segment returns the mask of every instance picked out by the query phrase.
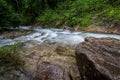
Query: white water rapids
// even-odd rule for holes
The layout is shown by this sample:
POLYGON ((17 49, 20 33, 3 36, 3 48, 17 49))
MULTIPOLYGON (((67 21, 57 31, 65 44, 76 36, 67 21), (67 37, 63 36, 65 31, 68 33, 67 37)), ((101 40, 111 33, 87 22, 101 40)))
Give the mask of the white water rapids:
MULTIPOLYGON (((44 41, 48 41, 52 43, 55 42, 61 43, 74 46, 80 43, 81 42, 83 42, 86 37, 94 37, 98 38, 105 37, 109 37, 113 38, 120 39, 120 35, 110 34, 93 33, 77 32, 72 32, 68 30, 56 29, 52 28, 48 29, 44 29, 37 27, 38 28, 33 28, 34 32, 28 35, 17 37, 13 39, 7 39, 3 37, 5 36, 0 36, 0 47, 7 45, 13 44, 17 42, 21 42, 32 41, 30 40, 35 41, 39 44, 44 43, 44 41)), ((20 27, 20 29, 28 30, 31 28, 29 27, 20 27)))

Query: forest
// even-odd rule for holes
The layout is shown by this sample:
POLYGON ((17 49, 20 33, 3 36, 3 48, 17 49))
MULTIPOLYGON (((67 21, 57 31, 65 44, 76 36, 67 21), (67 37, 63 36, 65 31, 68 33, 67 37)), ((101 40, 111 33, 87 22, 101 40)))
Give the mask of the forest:
POLYGON ((0 29, 4 29, 12 27, 17 27, 23 25, 45 25, 54 27, 58 26, 65 25, 72 27, 73 27, 76 25, 80 25, 81 27, 88 26, 92 24, 101 25, 106 25, 110 26, 112 25, 117 26, 115 25, 120 25, 120 4, 120 0, 0 0, 0 19, 1 17, 0 24, 0 29))

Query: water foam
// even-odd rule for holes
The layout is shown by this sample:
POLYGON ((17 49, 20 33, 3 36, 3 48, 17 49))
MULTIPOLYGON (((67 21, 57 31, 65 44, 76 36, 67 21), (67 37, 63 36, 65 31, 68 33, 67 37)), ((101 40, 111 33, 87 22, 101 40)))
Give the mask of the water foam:
MULTIPOLYGON (((94 37, 98 38, 105 37, 109 37, 113 38, 120 39, 120 35, 111 34, 107 34, 93 33, 77 32, 72 32, 68 30, 56 29, 52 28, 50 29, 34 28, 33 27, 34 33, 32 33, 28 35, 17 37, 13 39, 3 39, 3 36, 0 36, 0 47, 6 45, 12 44, 16 42, 24 42, 32 40, 32 41, 36 41, 41 44, 41 43, 45 43, 43 42, 47 40, 50 42, 56 42, 65 44, 74 46, 82 42, 83 42, 86 37, 94 37)), ((28 29, 30 28, 24 27, 21 28, 24 29, 28 29)))

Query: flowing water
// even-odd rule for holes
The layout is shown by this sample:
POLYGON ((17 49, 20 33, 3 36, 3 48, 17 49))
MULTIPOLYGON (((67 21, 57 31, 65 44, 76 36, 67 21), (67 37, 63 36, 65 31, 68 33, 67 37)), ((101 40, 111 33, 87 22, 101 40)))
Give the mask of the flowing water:
POLYGON ((27 30, 32 29, 34 32, 28 35, 26 35, 14 38, 15 39, 7 39, 3 37, 5 36, 0 36, 0 47, 7 45, 13 44, 17 42, 22 42, 31 41, 35 41, 39 44, 41 44, 45 42, 46 41, 50 41, 48 42, 52 43, 56 42, 69 45, 74 46, 75 46, 80 43, 83 42, 86 37, 94 37, 98 38, 105 37, 109 37, 113 38, 120 39, 120 35, 110 34, 93 33, 79 32, 72 32, 68 30, 58 29, 51 28, 47 29, 43 29, 39 27, 34 28, 28 27, 20 27, 19 29, 27 30))

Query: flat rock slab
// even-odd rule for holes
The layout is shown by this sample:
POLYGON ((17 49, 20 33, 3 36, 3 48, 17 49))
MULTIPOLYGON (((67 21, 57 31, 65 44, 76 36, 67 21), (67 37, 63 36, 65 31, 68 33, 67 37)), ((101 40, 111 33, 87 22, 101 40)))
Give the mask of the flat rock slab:
POLYGON ((112 38, 96 38, 90 37, 85 39, 85 42, 80 43, 76 48, 76 58, 77 62, 81 77, 81 80, 120 80, 120 40, 119 40, 112 38))

